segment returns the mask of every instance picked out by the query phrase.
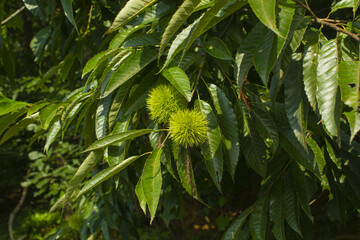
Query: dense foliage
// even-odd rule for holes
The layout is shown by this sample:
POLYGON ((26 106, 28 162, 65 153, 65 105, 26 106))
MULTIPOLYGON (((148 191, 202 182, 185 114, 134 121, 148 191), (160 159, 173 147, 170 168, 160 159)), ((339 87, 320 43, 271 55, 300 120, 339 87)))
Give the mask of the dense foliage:
MULTIPOLYGON (((22 20, 17 16, 3 22, 0 38, 1 79, 4 83, 0 88, 0 145, 5 146, 24 129, 36 132, 26 143, 29 150, 43 143, 45 155, 35 148, 30 153, 32 172, 23 186, 36 185, 35 195, 52 199, 50 212, 63 212, 64 220, 47 235, 48 239, 65 238, 98 239, 201 239, 205 237, 215 239, 272 239, 359 238, 360 180, 360 140, 357 134, 360 129, 360 85, 358 0, 183 0, 131 0, 124 2, 105 0, 84 1, 80 0, 22 0, 27 14, 22 20), (199 233, 199 224, 191 220, 205 216, 210 235, 199 233), (61 156, 61 164, 51 162, 52 156, 61 156), (146 233, 148 227, 160 232, 146 233)), ((0 20, 22 7, 17 1, 0 2, 0 20)))

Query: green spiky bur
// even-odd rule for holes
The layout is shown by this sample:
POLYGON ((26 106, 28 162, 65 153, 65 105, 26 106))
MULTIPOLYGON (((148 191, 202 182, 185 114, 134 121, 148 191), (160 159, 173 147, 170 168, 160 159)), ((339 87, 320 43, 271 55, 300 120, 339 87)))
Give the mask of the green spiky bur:
POLYGON ((147 99, 147 107, 150 113, 150 117, 158 123, 163 124, 168 122, 171 115, 181 109, 186 107, 186 103, 182 96, 173 88, 167 85, 159 85, 151 90, 147 99))
POLYGON ((205 142, 207 138, 207 132, 208 128, 207 126, 208 122, 202 114, 201 112, 190 110, 184 109, 186 110, 180 110, 175 113, 171 115, 170 122, 170 129, 171 133, 170 137, 172 138, 174 142, 180 145, 187 146, 197 146, 201 143, 205 142))

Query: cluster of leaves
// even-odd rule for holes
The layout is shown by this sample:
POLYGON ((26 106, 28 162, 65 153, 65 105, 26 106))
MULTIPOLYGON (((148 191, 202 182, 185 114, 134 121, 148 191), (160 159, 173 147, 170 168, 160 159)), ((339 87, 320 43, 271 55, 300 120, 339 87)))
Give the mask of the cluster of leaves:
MULTIPOLYGON (((134 189, 141 208, 145 214, 149 210, 151 223, 157 212, 161 196, 177 184, 183 187, 190 196, 207 205, 197 188, 194 164, 203 165, 215 188, 222 192, 222 182, 227 174, 235 180, 242 162, 263 179, 256 201, 245 210, 224 233, 223 239, 264 239, 272 237, 279 239, 312 239, 311 223, 315 221, 310 207, 318 200, 326 203, 328 222, 344 223, 360 209, 359 168, 360 145, 357 134, 360 129, 359 111, 359 38, 360 28, 355 16, 359 1, 335 1, 325 9, 318 9, 315 1, 295 0, 187 0, 180 2, 169 0, 129 0, 121 9, 106 32, 97 27, 95 33, 105 33, 105 38, 101 43, 101 51, 91 58, 82 69, 83 85, 72 92, 61 101, 41 102, 30 104, 1 97, 0 121, 8 124, 0 126, 3 131, 25 113, 26 117, 20 120, 3 134, 0 143, 4 142, 30 123, 39 121, 42 129, 39 135, 47 132, 45 152, 58 137, 63 136, 69 126, 83 127, 83 138, 87 156, 69 182, 65 194, 51 209, 54 211, 77 199, 76 212, 81 215, 84 223, 80 228, 81 237, 96 236, 101 231, 105 239, 111 239, 110 229, 116 230, 123 236, 129 236, 134 219, 128 214, 134 207, 125 197, 132 198, 134 189), (185 147, 175 144, 157 124, 149 118, 145 105, 148 94, 154 86, 165 82, 172 85, 187 101, 188 108, 200 111, 208 122, 206 142, 198 147, 185 147), (92 177, 84 181, 100 160, 103 164, 92 173, 92 177), (144 165, 140 159, 147 155, 144 165), (179 181, 172 184, 169 177, 179 181), (110 210, 117 214, 104 214, 110 210)), ((57 70, 64 80, 68 79, 70 68, 74 71, 73 78, 77 76, 73 60, 83 53, 70 53, 44 77, 51 77, 57 70)), ((63 0, 62 5, 75 35, 93 34, 91 27, 79 29, 73 14, 71 2, 63 0)), ((51 37, 43 32, 36 36, 42 50, 51 37)), ((37 60, 42 58, 42 52, 34 51, 37 60)), ((57 234, 69 227, 65 224, 57 234)), ((90 7, 90 20, 94 10, 90 7)))

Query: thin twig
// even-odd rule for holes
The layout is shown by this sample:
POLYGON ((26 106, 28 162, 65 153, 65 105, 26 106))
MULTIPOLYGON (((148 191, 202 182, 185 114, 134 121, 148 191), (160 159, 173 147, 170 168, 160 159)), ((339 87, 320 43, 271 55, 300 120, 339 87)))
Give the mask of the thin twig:
MULTIPOLYGON (((159 145, 157 147, 158 149, 163 147, 166 141, 170 135, 171 132, 169 131, 163 142, 159 145)), ((160 133, 163 134, 163 133, 164 132, 160 133)), ((160 141, 160 138, 159 139, 160 141)))
POLYGON ((318 18, 314 12, 311 9, 308 4, 304 4, 298 0, 294 0, 294 1, 308 11, 315 21, 320 24, 324 26, 327 26, 339 32, 341 32, 353 38, 357 41, 360 42, 360 40, 359 36, 342 28, 339 27, 335 24, 330 22, 332 20, 326 19, 318 18))
POLYGON ((25 9, 25 6, 23 6, 20 8, 12 14, 7 18, 1 22, 1 25, 4 25, 9 21, 15 17, 25 9))
POLYGON ((200 64, 199 69, 195 83, 191 94, 191 99, 196 89, 200 78, 202 73, 203 68, 205 63, 206 57, 207 54, 205 53, 201 63, 200 64))
MULTIPOLYGON (((9 235, 11 240, 15 240, 13 229, 13 223, 15 219, 16 215, 20 209, 24 202, 27 194, 27 187, 24 187, 19 202, 14 209, 10 214, 8 223, 8 227, 9 235)), ((25 182, 27 180, 30 173, 30 170, 28 170, 25 178, 25 182)))

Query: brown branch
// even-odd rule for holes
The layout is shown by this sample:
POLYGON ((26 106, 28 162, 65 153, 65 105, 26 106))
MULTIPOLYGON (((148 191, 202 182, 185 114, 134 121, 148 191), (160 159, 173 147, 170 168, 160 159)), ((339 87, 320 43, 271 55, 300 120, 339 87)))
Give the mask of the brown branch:
POLYGON ((1 25, 4 25, 9 21, 15 17, 25 9, 25 6, 23 6, 17 10, 7 18, 1 22, 1 25))
MULTIPOLYGON (((15 219, 16 215, 20 209, 24 202, 26 197, 27 191, 27 187, 24 187, 19 202, 12 212, 10 214, 8 223, 8 227, 9 235, 11 240, 15 240, 14 234, 13 231, 13 223, 15 219)), ((25 182, 27 180, 30 172, 30 170, 28 170, 25 178, 25 182)))
POLYGON ((332 28, 338 32, 341 32, 353 38, 360 43, 360 39, 358 35, 348 31, 344 29, 337 26, 336 24, 330 22, 332 21, 328 19, 318 18, 316 15, 306 3, 306 5, 301 2, 298 0, 292 0, 301 6, 308 11, 314 20, 315 21, 320 24, 324 26, 326 26, 332 28))

